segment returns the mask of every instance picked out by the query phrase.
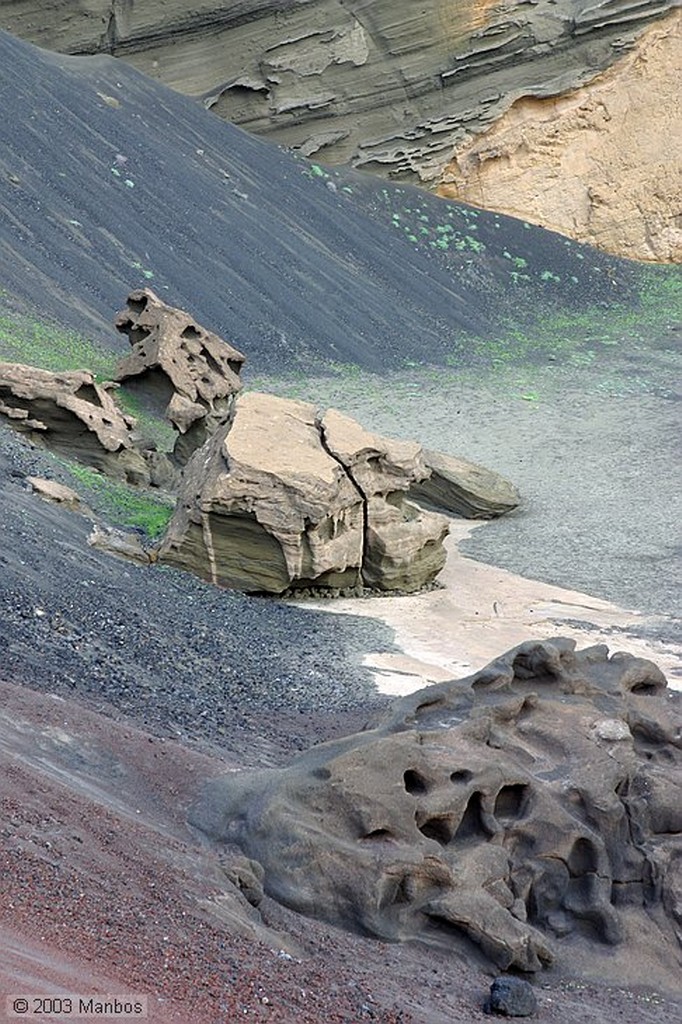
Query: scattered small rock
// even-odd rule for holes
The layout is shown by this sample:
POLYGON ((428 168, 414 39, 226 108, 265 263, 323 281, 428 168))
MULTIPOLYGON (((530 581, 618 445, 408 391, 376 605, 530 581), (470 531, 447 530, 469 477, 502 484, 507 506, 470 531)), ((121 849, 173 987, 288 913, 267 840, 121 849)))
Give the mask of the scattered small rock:
POLYGON ((499 976, 491 984, 490 995, 484 1007, 486 1013, 514 1017, 526 1017, 535 1014, 537 1007, 537 1000, 532 986, 525 980, 511 976, 499 976))
POLYGON ((77 509, 80 505, 80 499, 78 494, 72 489, 55 481, 44 478, 30 476, 26 478, 27 482, 35 493, 44 499, 58 504, 62 504, 71 509, 77 509))

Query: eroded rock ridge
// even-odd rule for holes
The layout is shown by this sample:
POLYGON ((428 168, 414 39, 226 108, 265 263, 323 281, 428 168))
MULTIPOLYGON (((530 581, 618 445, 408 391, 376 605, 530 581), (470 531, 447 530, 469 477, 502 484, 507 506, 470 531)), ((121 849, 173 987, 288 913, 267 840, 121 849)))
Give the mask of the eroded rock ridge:
POLYGON ((249 877, 280 902, 303 913, 390 941, 418 939, 467 952, 471 941, 498 967, 533 972, 558 960, 568 966, 586 950, 597 974, 601 947, 612 961, 624 947, 630 983, 645 982, 649 949, 674 973, 681 965, 682 817, 678 796, 682 757, 680 701, 654 663, 609 650, 603 645, 576 652, 574 640, 560 639, 523 643, 469 678, 431 686, 396 702, 376 728, 314 747, 286 768, 235 773, 210 783, 190 819, 215 840, 235 846, 254 863, 249 877))
POLYGON ((0 413, 14 429, 28 436, 31 441, 69 458, 74 458, 116 479, 139 485, 149 484, 150 472, 144 457, 135 447, 132 432, 135 420, 121 411, 111 394, 117 385, 111 383, 99 384, 90 371, 54 372, 15 363, 0 363, 0 413))
POLYGON ((133 351, 117 364, 116 379, 130 389, 139 390, 156 405, 156 411, 167 419, 179 434, 173 452, 175 462, 183 465, 195 449, 200 447, 229 416, 233 397, 241 388, 240 372, 245 357, 220 337, 206 330, 185 312, 162 302, 151 289, 139 289, 129 295, 126 308, 116 317, 115 328, 128 337, 133 351))

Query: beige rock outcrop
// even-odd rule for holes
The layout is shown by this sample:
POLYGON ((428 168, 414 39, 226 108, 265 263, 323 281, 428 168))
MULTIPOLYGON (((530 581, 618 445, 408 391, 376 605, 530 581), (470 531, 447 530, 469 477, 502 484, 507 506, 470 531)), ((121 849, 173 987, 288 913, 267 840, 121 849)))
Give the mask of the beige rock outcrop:
POLYGON ((13 428, 29 436, 31 440, 69 458, 73 458, 114 478, 138 485, 149 484, 149 471, 143 455, 134 448, 130 432, 135 421, 121 412, 112 397, 113 384, 103 385, 97 383, 93 374, 87 371, 56 373, 21 364, 0 363, 0 412, 13 428))
POLYGON ((363 583, 380 588, 415 590, 431 581, 445 562, 442 543, 448 524, 442 517, 414 509, 403 498, 411 482, 427 473, 419 456, 419 446, 375 437, 339 413, 328 412, 321 420, 314 405, 250 392, 236 400, 232 418, 186 465, 178 504, 159 554, 160 560, 189 569, 216 584, 245 590, 280 593, 292 587, 351 588, 363 583))
POLYGON ((365 584, 376 589, 415 590, 415 580, 429 581, 439 573, 445 562, 445 551, 442 544, 448 528, 442 518, 425 512, 406 500, 406 493, 415 482, 424 480, 429 474, 423 458, 421 446, 417 442, 388 439, 367 431, 350 418, 335 410, 328 410, 320 421, 325 447, 346 469, 361 493, 365 503, 366 529, 362 573, 365 584))
POLYGON ((527 220, 624 257, 663 262, 682 261, 682 12, 677 11, 646 29, 631 49, 611 67, 581 87, 545 98, 522 95, 486 132, 458 145, 438 189, 440 194, 527 220))
POLYGON ((462 458, 431 450, 424 449, 423 459, 430 472, 426 478, 413 484, 410 489, 410 496, 420 503, 454 515, 470 519, 487 519, 503 515, 518 507, 521 499, 519 493, 512 484, 495 472, 462 458))
POLYGON ((233 396, 241 389, 240 371, 245 357, 221 338, 202 327, 187 313, 164 303, 149 289, 140 289, 129 294, 127 307, 116 318, 116 328, 128 337, 133 351, 117 365, 116 380, 143 392, 147 399, 153 398, 158 409, 170 422, 179 434, 174 450, 174 458, 183 465, 195 449, 201 446, 229 416, 233 396))
POLYGON ((56 481, 39 477, 27 476, 26 481, 33 491, 46 501, 67 507, 74 511, 79 509, 81 504, 79 495, 71 488, 56 481))

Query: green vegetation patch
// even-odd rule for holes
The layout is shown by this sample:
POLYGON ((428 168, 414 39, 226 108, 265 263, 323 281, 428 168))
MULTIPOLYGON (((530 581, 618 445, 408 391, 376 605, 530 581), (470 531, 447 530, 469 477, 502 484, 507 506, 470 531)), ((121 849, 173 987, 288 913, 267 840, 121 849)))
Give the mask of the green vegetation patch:
POLYGON ((174 511, 174 503, 170 498, 158 496, 111 480, 93 469, 71 462, 60 460, 78 484, 79 496, 114 526, 142 529, 150 539, 157 539, 162 536, 174 511))
POLYGON ((11 310, 0 293, 0 360, 21 363, 56 372, 62 371, 91 370, 99 381, 111 379, 117 359, 116 354, 105 351, 81 334, 44 319, 11 310))
MULTIPOLYGON (((453 366, 462 362, 465 350, 477 360, 495 366, 537 361, 551 357, 576 365, 587 365, 598 359, 601 352, 608 348, 619 347, 632 351, 644 351, 651 346, 664 347, 672 329, 682 321, 682 274, 676 266, 643 266, 636 269, 640 284, 633 302, 591 305, 579 310, 553 306, 549 301, 539 306, 534 322, 521 326, 510 319, 495 335, 484 338, 466 338, 455 343, 447 362, 453 366)), ((547 280, 557 280, 556 276, 547 273, 547 280)))
POLYGON ((155 442, 159 451, 168 452, 172 451, 177 437, 175 430, 167 420, 152 409, 146 406, 141 395, 132 392, 125 384, 113 392, 116 402, 125 413, 135 418, 137 432, 155 442))

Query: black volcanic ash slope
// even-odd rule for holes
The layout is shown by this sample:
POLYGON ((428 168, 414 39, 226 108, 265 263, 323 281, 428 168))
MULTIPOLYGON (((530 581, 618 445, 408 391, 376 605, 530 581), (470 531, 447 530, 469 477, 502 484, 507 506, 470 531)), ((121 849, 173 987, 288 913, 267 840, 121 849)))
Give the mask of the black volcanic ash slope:
POLYGON ((467 336, 492 337, 505 319, 518 326, 544 311, 632 300, 638 275, 633 267, 521 222, 440 200, 415 189, 390 185, 352 172, 325 170, 218 120, 196 104, 108 57, 78 58, 50 54, 0 32, 0 287, 20 303, 110 346, 119 345, 110 322, 130 289, 148 283, 168 302, 183 307, 246 353, 253 369, 282 370, 318 358, 382 369, 415 361, 467 358, 467 336))

